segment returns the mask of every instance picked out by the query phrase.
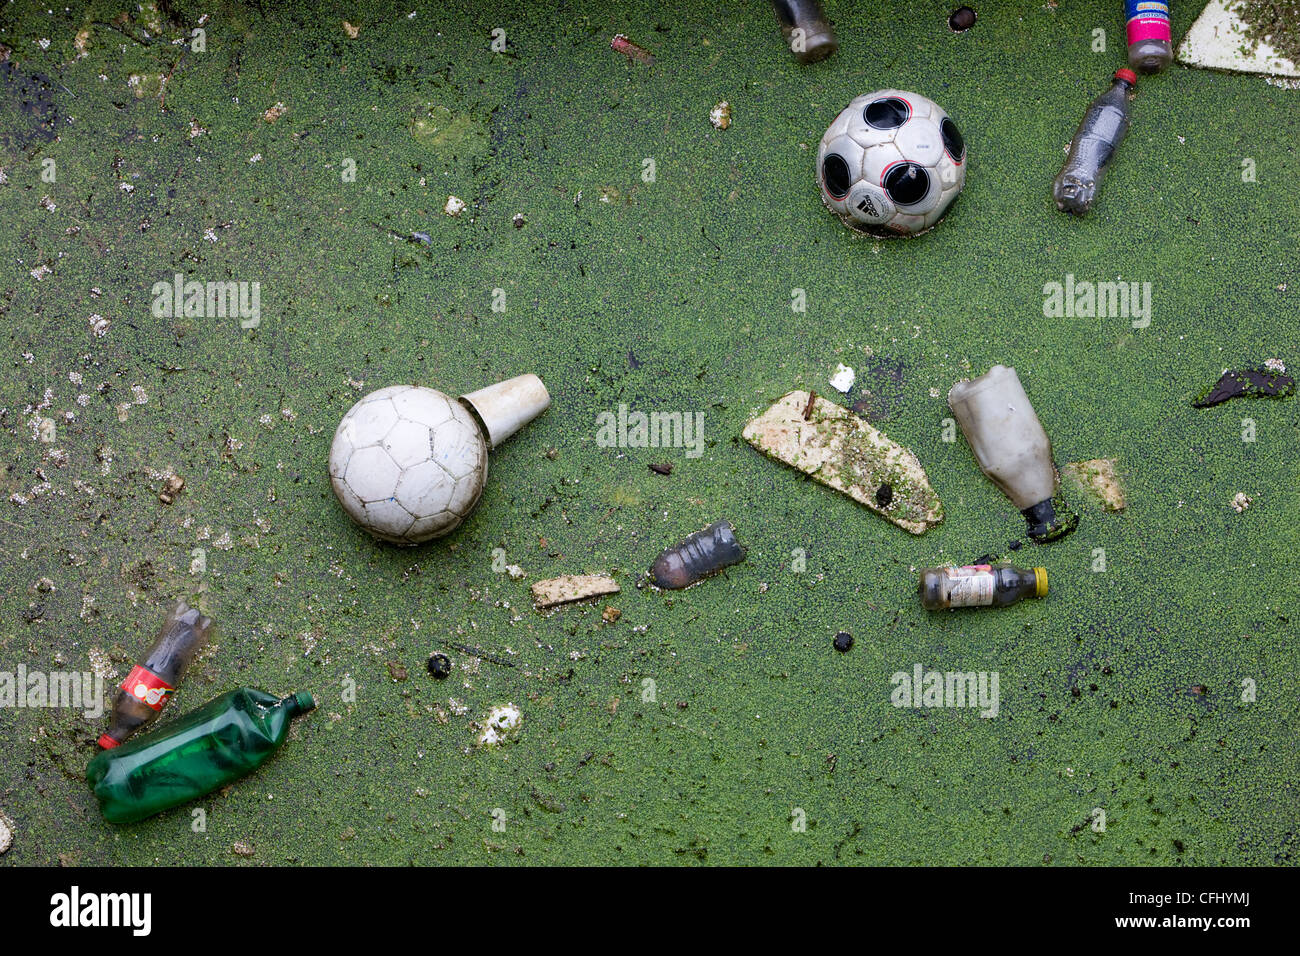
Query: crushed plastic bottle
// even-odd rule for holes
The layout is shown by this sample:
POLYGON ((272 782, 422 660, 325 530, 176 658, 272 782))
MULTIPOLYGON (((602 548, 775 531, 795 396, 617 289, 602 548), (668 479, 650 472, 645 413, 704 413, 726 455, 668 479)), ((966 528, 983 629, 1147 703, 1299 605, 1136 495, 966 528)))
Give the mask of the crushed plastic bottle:
POLYGON ((1008 564, 982 565, 929 568, 921 572, 918 591, 922 606, 928 610, 986 606, 1009 606, 1027 598, 1043 598, 1048 592, 1046 568, 1019 569, 1008 564))
POLYGON ((285 742, 291 719, 316 707, 310 694, 300 693, 281 698, 255 689, 241 688, 221 696, 154 733, 147 734, 123 746, 99 753, 88 765, 87 776, 105 819, 113 823, 135 822, 210 793, 255 770, 285 742))
POLYGON ((1090 105, 1072 139, 1068 156, 1053 185, 1053 196, 1059 209, 1078 215, 1086 214, 1095 203, 1097 188, 1102 174, 1112 160, 1129 127, 1129 95, 1135 88, 1137 77, 1132 70, 1121 68, 1115 72, 1111 87, 1090 105))
POLYGON ((1171 63, 1173 58, 1169 5, 1165 0, 1125 0, 1129 67, 1146 75, 1159 73, 1171 63))
POLYGON ((676 545, 662 552, 651 567, 651 578, 657 587, 665 589, 682 589, 729 566, 744 561, 745 552, 736 539, 733 526, 725 520, 720 520, 688 536, 676 545))
POLYGON ((108 749, 117 747, 138 730, 154 720, 173 694, 193 659, 206 640, 212 620, 180 600, 169 613, 148 653, 131 671, 121 685, 114 702, 109 730, 98 739, 99 746, 108 749))
POLYGON ((1053 541, 1070 533, 1078 525, 1078 515, 1068 508, 1058 494, 1059 477, 1053 461, 1050 441, 1029 400, 1014 369, 996 364, 988 373, 975 379, 959 381, 949 392, 949 405, 982 470, 1021 511, 1027 522, 1029 537, 1038 542, 1053 541))

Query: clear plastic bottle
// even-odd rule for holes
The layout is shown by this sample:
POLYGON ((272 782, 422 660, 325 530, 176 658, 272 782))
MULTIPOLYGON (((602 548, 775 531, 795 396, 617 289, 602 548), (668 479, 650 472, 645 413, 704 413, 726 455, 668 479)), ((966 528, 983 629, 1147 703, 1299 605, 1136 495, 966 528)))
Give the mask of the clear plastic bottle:
POLYGON ((1165 0, 1125 0, 1128 50, 1128 61, 1131 68, 1145 74, 1159 73, 1171 63, 1173 58, 1169 5, 1165 0))
POLYGON ((949 405, 982 470, 1021 511, 1026 520, 1030 537, 1037 542, 1053 541, 1070 533, 1077 526, 1078 516, 1067 507, 1058 493, 1059 478, 1053 461, 1050 441, 1029 400, 1014 368, 996 365, 983 376, 958 382, 949 392, 949 405))
POLYGON ((833 28, 826 19, 819 0, 771 0, 786 41, 795 57, 803 64, 813 63, 827 58, 837 50, 838 44, 833 28))
POLYGON ((1047 593, 1047 574, 1045 568, 1020 569, 1007 564, 928 568, 922 571, 918 586, 918 593, 923 607, 929 611, 965 607, 993 606, 1006 607, 1027 598, 1043 598, 1047 593))
POLYGON ((1073 137, 1067 159, 1053 186, 1053 196, 1059 209, 1082 216, 1091 209, 1095 201, 1098 182, 1129 129, 1129 94, 1135 88, 1137 77, 1132 70, 1121 68, 1115 72, 1110 89, 1092 102, 1073 137))

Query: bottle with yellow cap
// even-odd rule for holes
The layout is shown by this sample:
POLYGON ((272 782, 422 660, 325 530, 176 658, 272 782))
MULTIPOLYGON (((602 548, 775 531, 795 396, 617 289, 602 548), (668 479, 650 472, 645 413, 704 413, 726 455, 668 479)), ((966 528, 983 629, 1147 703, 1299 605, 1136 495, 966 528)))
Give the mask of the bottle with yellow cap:
POLYGON ((928 610, 938 610, 951 608, 989 606, 1006 607, 1026 598, 1043 598, 1048 592, 1046 568, 1021 569, 1008 564, 984 565, 924 569, 921 574, 918 590, 922 606, 928 610))

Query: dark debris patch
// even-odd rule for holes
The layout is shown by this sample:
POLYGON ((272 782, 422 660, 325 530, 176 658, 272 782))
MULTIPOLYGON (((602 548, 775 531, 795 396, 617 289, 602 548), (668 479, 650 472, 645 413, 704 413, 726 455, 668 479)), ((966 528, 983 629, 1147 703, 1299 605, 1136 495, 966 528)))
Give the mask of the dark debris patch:
POLYGON ((1278 398, 1290 396, 1295 393, 1295 380, 1284 374, 1266 369, 1227 370, 1214 386, 1201 394, 1192 404, 1197 408, 1213 407, 1235 397, 1267 397, 1278 398))
POLYGON ((55 100, 55 82, 45 75, 25 72, 13 63, 0 58, 0 145, 6 153, 22 154, 32 147, 55 140, 58 117, 55 100))

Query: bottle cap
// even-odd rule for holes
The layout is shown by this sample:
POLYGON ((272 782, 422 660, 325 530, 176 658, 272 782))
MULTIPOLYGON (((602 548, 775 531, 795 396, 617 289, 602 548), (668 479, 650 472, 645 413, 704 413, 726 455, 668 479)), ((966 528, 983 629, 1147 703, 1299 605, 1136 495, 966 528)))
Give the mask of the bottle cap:
POLYGON ((1121 68, 1116 70, 1114 77, 1125 81, 1131 85, 1136 86, 1137 80, 1137 75, 1133 70, 1126 68, 1121 68))
POLYGON ((317 706, 311 694, 306 692, 299 692, 294 695, 294 700, 301 712, 308 712, 314 710, 317 706))
POLYGON ((486 437, 489 449, 495 448, 550 406, 550 396, 542 381, 536 375, 524 374, 461 396, 460 401, 468 406, 478 417, 487 432, 486 437))
POLYGON ((99 738, 97 742, 100 747, 106 749, 111 749, 120 745, 120 742, 110 736, 109 734, 105 733, 99 738))
POLYGON ((1045 568, 1035 566, 1034 570, 1036 586, 1036 598, 1041 598, 1047 595, 1048 589, 1047 573, 1045 568))

